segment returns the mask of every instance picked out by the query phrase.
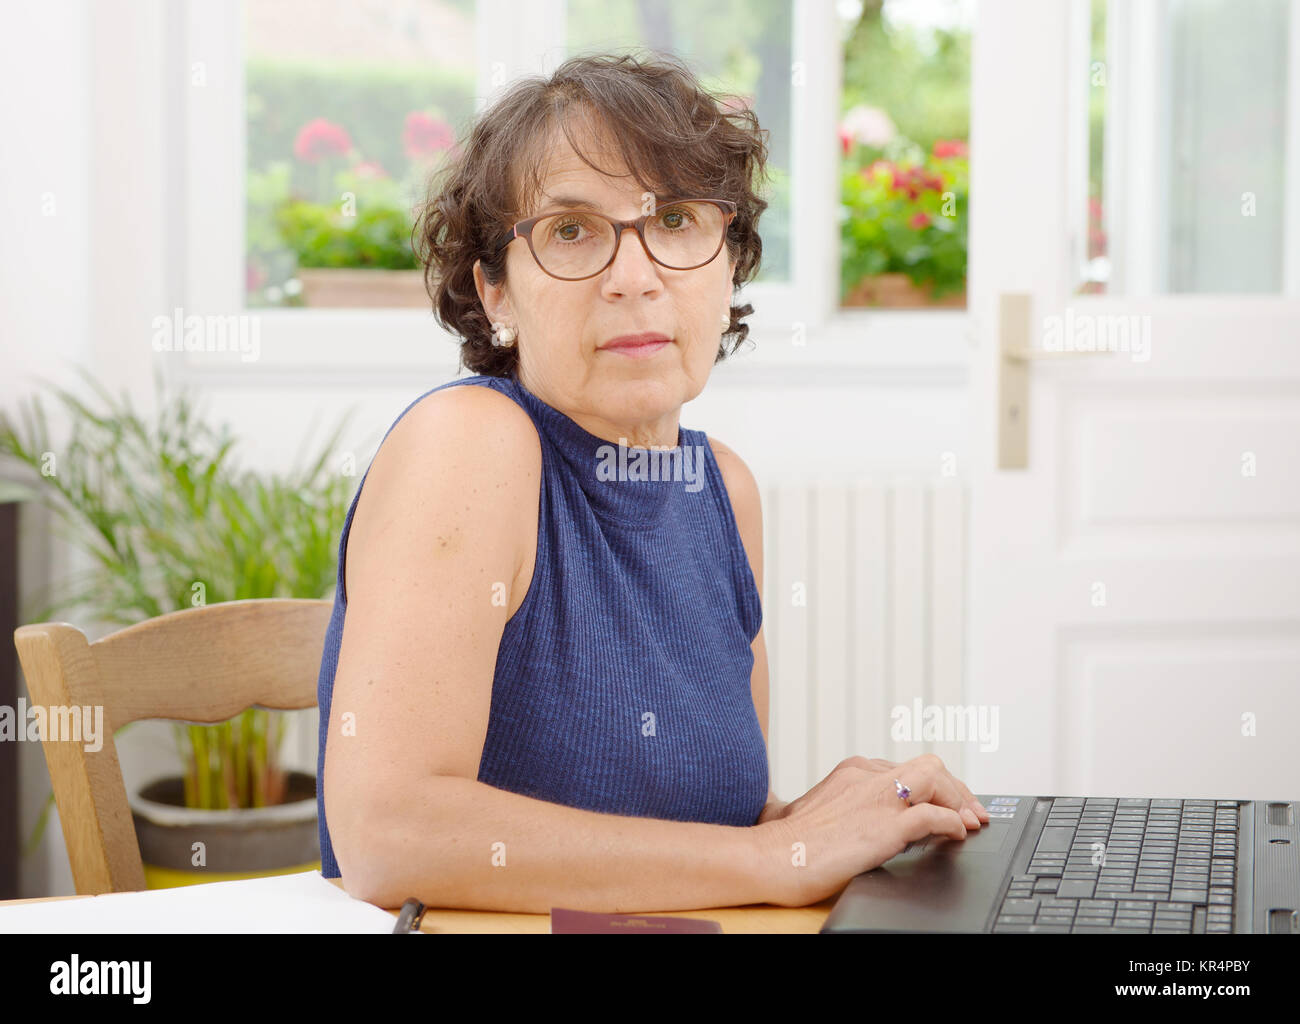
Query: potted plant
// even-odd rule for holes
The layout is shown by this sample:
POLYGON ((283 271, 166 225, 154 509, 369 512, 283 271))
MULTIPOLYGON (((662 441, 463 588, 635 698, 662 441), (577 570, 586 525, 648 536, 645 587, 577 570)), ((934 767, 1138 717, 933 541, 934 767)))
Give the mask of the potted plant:
MULTIPOLYGON (((409 162, 404 177, 394 180, 378 162, 363 159, 343 127, 319 117, 301 126, 294 145, 295 159, 315 169, 305 179, 315 182, 308 195, 290 190, 291 169, 283 162, 250 177, 249 202, 271 214, 258 220, 273 223, 278 242, 293 254, 297 270, 283 293, 296 303, 310 307, 431 307, 422 270, 410 241, 419 193, 446 153, 454 148, 454 136, 446 122, 418 110, 406 116, 402 144, 409 162)), ((250 239, 250 255, 273 248, 250 239)), ((251 273, 264 276, 255 258, 250 263, 251 273)), ((256 275, 248 281, 251 291, 262 282, 256 275)))
MULTIPOLYGON (((316 456, 286 474, 260 474, 238 469, 231 456, 236 444, 227 427, 205 423, 187 392, 166 396, 156 376, 157 414, 149 421, 138 414, 127 397, 116 399, 83 372, 98 401, 90 404, 57 386, 50 391, 72 425, 69 439, 54 440, 41 396, 21 404, 17 423, 0 413, 0 454, 31 471, 37 499, 51 509, 64 536, 91 559, 91 569, 44 594, 44 604, 23 617, 32 622, 73 615, 120 627, 197 604, 256 598, 333 596, 337 569, 336 548, 354 481, 331 464, 333 448, 349 417, 345 416, 316 456)), ((150 888, 304 869, 319 863, 314 775, 284 771, 279 759, 284 713, 254 708, 216 726, 173 725, 182 769, 129 795, 150 888), (201 834, 212 852, 204 868, 194 870, 190 845, 201 834)), ((38 844, 54 801, 52 792, 27 847, 29 852, 38 844)))
POLYGON ((841 302, 845 306, 964 307, 967 245, 968 148, 961 140, 938 140, 927 155, 910 142, 888 130, 874 137, 863 109, 841 126, 840 136, 843 149, 841 243, 841 302))

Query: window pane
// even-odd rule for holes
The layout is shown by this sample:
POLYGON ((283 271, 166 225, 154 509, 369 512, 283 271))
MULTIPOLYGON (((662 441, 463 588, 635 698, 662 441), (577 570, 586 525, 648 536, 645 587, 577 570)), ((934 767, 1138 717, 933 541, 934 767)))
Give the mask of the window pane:
POLYGON ((1277 293, 1283 290, 1288 259, 1300 261, 1300 246, 1285 229, 1298 169, 1286 167, 1288 138, 1299 153, 1300 118, 1288 111, 1288 79, 1300 54, 1291 52, 1300 6, 1285 0, 1174 0, 1148 6, 1092 0, 1094 38, 1091 58, 1090 181, 1093 221, 1090 225, 1090 261, 1081 269, 1079 289, 1125 295, 1160 293, 1277 293))
POLYGON ((567 41, 569 53, 624 52, 638 47, 673 54, 687 63, 707 90, 739 96, 756 113, 760 127, 770 131, 767 191, 762 194, 769 204, 760 221, 763 250, 762 263, 755 282, 782 282, 790 280, 790 183, 793 4, 786 0, 568 0, 567 41))
POLYGON ((475 113, 475 0, 255 0, 244 4, 247 142, 246 299, 248 306, 313 305, 430 306, 409 241, 414 206, 423 198, 425 183, 475 113))
POLYGON ((839 0, 844 66, 840 129, 842 153, 841 300, 845 306, 964 307, 966 283, 971 32, 976 14, 971 0, 839 0))

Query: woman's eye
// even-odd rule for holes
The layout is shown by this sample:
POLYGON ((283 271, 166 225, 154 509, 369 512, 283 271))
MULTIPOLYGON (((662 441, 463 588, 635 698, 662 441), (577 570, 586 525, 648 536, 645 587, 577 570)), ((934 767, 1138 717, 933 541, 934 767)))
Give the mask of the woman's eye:
POLYGON ((575 242, 581 239, 581 232, 584 226, 580 221, 568 221, 560 224, 555 227, 552 233, 557 240, 564 242, 575 242))

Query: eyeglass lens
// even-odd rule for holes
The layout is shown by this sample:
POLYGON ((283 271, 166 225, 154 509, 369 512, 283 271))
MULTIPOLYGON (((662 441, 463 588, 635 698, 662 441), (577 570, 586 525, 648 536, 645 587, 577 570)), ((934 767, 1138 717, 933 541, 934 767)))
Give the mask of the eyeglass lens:
MULTIPOLYGON (((539 261, 547 272, 559 277, 579 278, 597 273, 610 260, 615 244, 614 228, 606 219, 579 211, 567 211, 540 220, 532 230, 532 247, 539 261)), ((709 261, 720 248, 726 220, 723 210, 712 203, 688 201, 660 207, 645 223, 646 244, 655 259, 670 268, 689 269, 709 261)))

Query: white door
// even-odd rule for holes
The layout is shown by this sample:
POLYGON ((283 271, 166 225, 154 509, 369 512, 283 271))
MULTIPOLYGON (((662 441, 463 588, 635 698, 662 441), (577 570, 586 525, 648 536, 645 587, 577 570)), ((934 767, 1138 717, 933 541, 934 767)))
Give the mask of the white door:
POLYGON ((973 69, 970 288, 976 330, 972 380, 973 437, 967 700, 998 707, 999 749, 966 756, 966 780, 981 792, 1204 798, 1300 798, 1300 389, 1300 262, 1296 238, 1300 212, 1300 4, 1272 4, 1279 31, 1257 59, 1273 67, 1262 87, 1249 63, 1234 69, 1251 100, 1236 111, 1247 129, 1253 104, 1284 110, 1279 174, 1252 178, 1232 170, 1241 150, 1215 151, 1193 121, 1217 86, 1197 79, 1196 34, 1210 32, 1196 3, 1110 4, 1106 59, 1089 52, 1087 0, 984 0, 979 6, 973 69), (1105 295, 1077 295, 1087 168, 1086 109, 1105 88, 1107 196, 1122 214, 1110 223, 1112 265, 1126 272, 1105 295), (1197 283, 1187 268, 1219 273, 1231 285, 1208 295, 1168 287, 1172 280, 1197 283), (1242 247, 1243 231, 1260 242, 1242 247))

